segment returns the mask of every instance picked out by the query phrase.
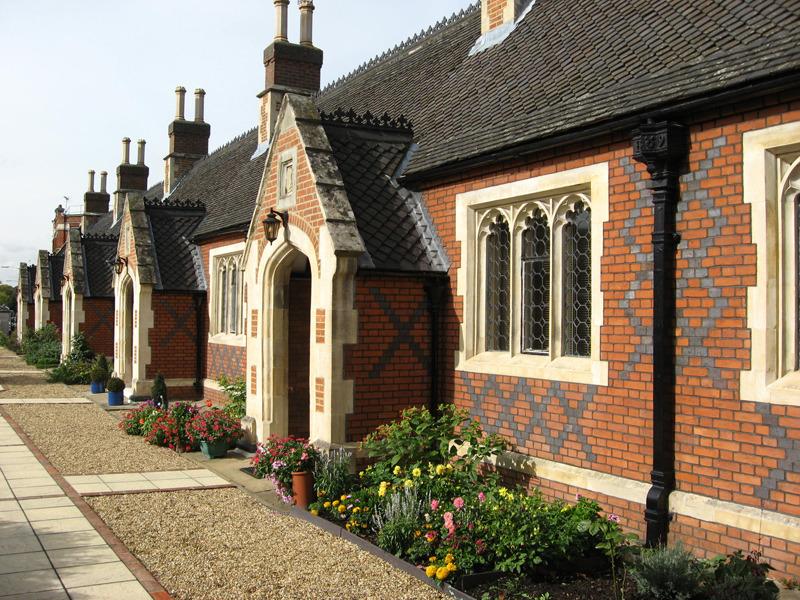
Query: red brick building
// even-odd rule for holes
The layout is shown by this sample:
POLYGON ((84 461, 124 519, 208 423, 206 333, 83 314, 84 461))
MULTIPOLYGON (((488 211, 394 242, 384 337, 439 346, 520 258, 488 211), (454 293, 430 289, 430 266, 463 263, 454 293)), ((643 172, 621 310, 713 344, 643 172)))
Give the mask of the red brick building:
MULTIPOLYGON (((113 217, 119 232, 114 280, 116 362, 137 396, 160 370, 177 389, 218 397, 214 377, 247 376, 247 411, 259 436, 294 432, 331 445, 352 442, 408 405, 458 404, 513 442, 514 450, 497 461, 511 477, 557 498, 591 495, 651 543, 681 539, 700 554, 759 547, 778 572, 796 577, 800 539, 800 345, 798 304, 800 163, 800 16, 793 2, 723 0, 705 9, 685 0, 640 5, 618 0, 566 3, 553 0, 484 0, 402 44, 320 91, 322 52, 311 43, 311 1, 301 2, 302 34, 297 45, 281 29, 264 54, 266 80, 257 127, 208 156, 200 93, 194 123, 184 120, 181 89, 165 183, 143 194, 118 194, 113 217)), ((288 2, 276 0, 276 21, 283 24, 288 2)))

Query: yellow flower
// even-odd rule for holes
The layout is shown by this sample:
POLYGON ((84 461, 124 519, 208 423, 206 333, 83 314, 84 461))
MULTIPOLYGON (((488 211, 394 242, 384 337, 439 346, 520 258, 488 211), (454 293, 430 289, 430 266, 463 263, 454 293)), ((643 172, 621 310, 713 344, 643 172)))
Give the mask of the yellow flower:
POLYGON ((347 500, 347 496, 346 495, 342 495, 340 498, 341 503, 342 502, 345 502, 347 500))
POLYGON ((332 506, 335 507, 339 505, 339 501, 337 500, 335 500, 332 502, 332 506))
POLYGON ((347 522, 346 527, 347 531, 349 532, 351 527, 352 526, 348 523, 347 522))
POLYGON ((450 570, 445 567, 441 567, 437 569, 436 574, 437 579, 442 580, 446 579, 450 574, 450 570))
POLYGON ((346 511, 346 507, 344 505, 340 504, 338 507, 338 512, 341 513, 345 512, 346 511))
POLYGON ((396 466, 395 466, 393 471, 394 475, 398 475, 402 473, 402 470, 400 466, 398 465, 396 466))
POLYGON ((325 502, 323 506, 325 508, 330 508, 331 506, 331 502, 325 502))
POLYGON ((450 564, 450 563, 454 562, 454 557, 452 554, 448 553, 444 559, 446 564, 450 564))
POLYGON ((449 571, 453 572, 457 570, 457 567, 455 563, 453 562, 451 563, 449 563, 446 567, 449 571))
POLYGON ((444 465, 437 465, 435 469, 436 475, 440 476, 445 474, 446 469, 444 465))
POLYGON ((404 483, 404 487, 408 488, 413 486, 413 481, 409 479, 406 479, 404 483))
POLYGON ((451 472, 453 471, 453 467, 452 464, 448 463, 445 468, 446 468, 447 472, 451 472))
POLYGON ((319 497, 324 496, 326 493, 326 491, 322 490, 317 493, 318 498, 319 497))
POLYGON ((414 533, 415 538, 419 538, 422 535, 420 530, 416 530, 414 533))
POLYGON ((317 510, 312 510, 310 511, 312 515, 316 515, 315 516, 319 514, 317 510))
POLYGON ((362 472, 359 472, 359 478, 363 478, 364 476, 364 471, 360 471, 362 472))
POLYGON ((426 575, 431 578, 435 577, 438 569, 436 565, 429 565, 426 570, 426 575))
POLYGON ((361 509, 361 508, 357 506, 353 508, 353 512, 354 514, 359 512, 361 509))
POLYGON ((414 468, 412 472, 412 475, 415 477, 420 477, 421 475, 421 470, 418 468, 414 468))
POLYGON ((429 562, 432 563, 436 562, 437 558, 435 556, 431 556, 430 558, 429 556, 429 562))
POLYGON ((498 491, 499 495, 503 497, 505 497, 508 493, 507 489, 505 487, 501 487, 498 491))
POLYGON ((386 488, 384 487, 380 487, 378 493, 378 494, 380 497, 384 497, 386 493, 386 488))

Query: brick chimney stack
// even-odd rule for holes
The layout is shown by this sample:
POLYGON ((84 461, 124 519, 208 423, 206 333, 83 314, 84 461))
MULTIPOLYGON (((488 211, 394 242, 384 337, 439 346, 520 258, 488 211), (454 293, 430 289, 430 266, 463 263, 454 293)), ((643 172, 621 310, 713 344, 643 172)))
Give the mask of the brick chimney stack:
POLYGON ((109 208, 110 197, 106 190, 106 182, 107 172, 101 171, 101 183, 99 192, 95 192, 94 187, 94 181, 95 171, 90 170, 88 191, 84 195, 84 208, 81 225, 82 231, 85 233, 97 220, 108 212, 109 208))
POLYGON ((144 140, 139 140, 138 145, 138 153, 137 164, 130 164, 130 139, 126 137, 122 139, 123 147, 123 155, 122 162, 117 168, 117 189, 114 194, 114 221, 118 220, 122 213, 125 196, 126 193, 133 191, 145 192, 147 189, 147 182, 149 174, 149 169, 144 163, 144 148, 145 144, 144 140))
POLYGON ((195 116, 194 121, 187 121, 184 116, 185 88, 180 86, 176 88, 176 113, 175 120, 169 125, 168 130, 170 145, 170 152, 165 158, 164 195, 168 195, 174 188, 181 177, 199 160, 207 156, 210 134, 210 125, 204 122, 204 101, 205 91, 201 89, 195 89, 195 116))
POLYGON ((499 27, 508 23, 513 23, 519 17, 530 0, 481 0, 481 33, 485 34, 499 27))
POLYGON ((274 131, 275 123, 284 95, 290 93, 310 95, 320 90, 320 76, 323 59, 323 51, 313 46, 312 40, 313 15, 314 5, 312 0, 300 0, 301 25, 300 32, 300 43, 295 44, 288 41, 287 29, 289 0, 274 0, 276 19, 275 40, 265 49, 263 58, 266 73, 265 88, 258 96, 260 100, 259 144, 269 141, 274 131))

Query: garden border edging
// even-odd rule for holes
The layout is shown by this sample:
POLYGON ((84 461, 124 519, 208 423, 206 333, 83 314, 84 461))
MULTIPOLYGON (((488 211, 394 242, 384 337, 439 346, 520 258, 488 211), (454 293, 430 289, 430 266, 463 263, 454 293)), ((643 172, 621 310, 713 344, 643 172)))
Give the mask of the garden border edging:
POLYGON ((366 540, 323 518, 312 514, 308 511, 296 507, 292 504, 288 513, 294 517, 305 521, 335 536, 350 542, 396 568, 416 578, 427 585, 459 600, 476 600, 476 599, 462 591, 444 582, 443 586, 438 585, 419 568, 385 551, 366 540))

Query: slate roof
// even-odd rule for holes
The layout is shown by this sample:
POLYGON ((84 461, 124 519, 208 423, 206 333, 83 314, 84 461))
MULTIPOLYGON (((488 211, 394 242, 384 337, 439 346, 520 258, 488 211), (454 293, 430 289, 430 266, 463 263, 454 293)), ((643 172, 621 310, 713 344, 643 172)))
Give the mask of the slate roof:
POLYGON ((36 284, 36 265, 28 265, 22 262, 20 267, 25 269, 21 273, 21 277, 26 279, 21 281, 20 282, 23 299, 26 303, 30 304, 34 303, 34 288, 36 284))
POLYGON ((323 124, 347 191, 348 198, 367 252, 359 261, 360 268, 394 271, 420 271, 425 272, 444 271, 447 267, 440 258, 445 254, 441 243, 430 225, 431 239, 426 239, 425 228, 428 223, 414 210, 422 205, 411 192, 399 186, 394 177, 412 144, 412 132, 382 127, 358 126, 325 120, 323 124))
POLYGON ((470 57, 469 52, 480 35, 480 11, 477 5, 415 41, 408 43, 318 94, 317 103, 327 113, 339 108, 407 116, 413 124, 420 149, 413 155, 406 172, 413 174, 503 149, 629 116, 782 75, 796 75, 800 70, 800 4, 795 0, 667 0, 652 2, 641 0, 536 0, 526 15, 503 42, 470 57))
POLYGON ((86 287, 86 297, 101 298, 113 297, 113 290, 112 286, 113 270, 112 265, 116 256, 118 237, 113 235, 86 235, 81 238, 82 245, 86 287))
POLYGON ((198 162, 181 179, 169 195, 170 200, 203 202, 207 208, 205 219, 193 234, 196 236, 202 236, 237 228, 246 229, 251 220, 266 158, 266 154, 252 159, 257 146, 257 130, 253 129, 230 142, 198 162))
POLYGON ((145 209, 153 240, 153 252, 158 282, 157 289, 176 291, 191 291, 206 290, 206 285, 199 249, 190 239, 205 216, 205 207, 200 203, 181 203, 171 199, 163 203, 145 202, 145 209))
POLYGON ((61 302, 61 279, 63 275, 63 270, 65 257, 63 247, 58 253, 49 255, 48 258, 49 262, 50 286, 50 301, 61 302))

